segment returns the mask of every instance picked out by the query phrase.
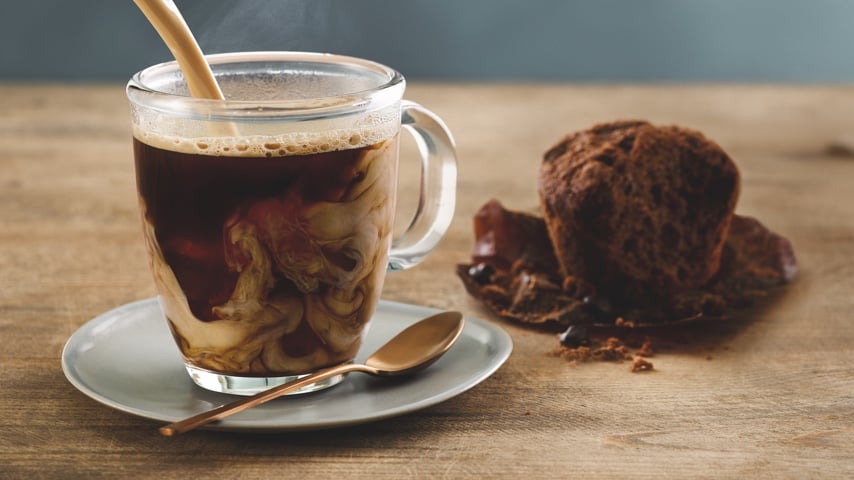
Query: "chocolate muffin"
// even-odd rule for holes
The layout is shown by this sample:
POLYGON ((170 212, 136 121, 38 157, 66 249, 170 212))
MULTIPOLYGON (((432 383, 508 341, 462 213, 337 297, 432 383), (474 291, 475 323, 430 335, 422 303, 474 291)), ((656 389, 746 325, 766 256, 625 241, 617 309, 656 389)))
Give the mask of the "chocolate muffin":
POLYGON ((658 127, 643 121, 621 121, 602 124, 568 135, 545 153, 539 176, 539 194, 546 225, 562 274, 582 278, 597 286, 599 293, 615 303, 639 305, 659 301, 703 286, 718 272, 723 248, 739 193, 739 173, 735 164, 721 148, 698 132, 674 126, 658 127))

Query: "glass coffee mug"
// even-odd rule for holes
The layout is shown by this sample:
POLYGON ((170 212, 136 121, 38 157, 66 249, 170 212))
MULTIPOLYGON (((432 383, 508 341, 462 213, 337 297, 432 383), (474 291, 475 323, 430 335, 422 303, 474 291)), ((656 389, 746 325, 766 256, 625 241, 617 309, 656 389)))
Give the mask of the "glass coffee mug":
MULTIPOLYGON (((398 72, 377 63, 351 57, 297 52, 257 52, 212 55, 207 58, 227 101, 191 98, 181 71, 174 62, 153 66, 135 75, 126 86, 132 113, 136 174, 144 235, 161 307, 192 380, 201 387, 220 392, 249 395, 326 367, 354 360, 376 307, 387 270, 405 269, 418 263, 434 248, 449 227, 455 204, 456 160, 452 136, 439 118, 419 105, 402 100, 406 82, 398 72), (410 226, 393 240, 400 126, 413 134, 422 158, 420 200, 410 226)), ((329 387, 341 381, 340 377, 307 387, 303 392, 329 387)))

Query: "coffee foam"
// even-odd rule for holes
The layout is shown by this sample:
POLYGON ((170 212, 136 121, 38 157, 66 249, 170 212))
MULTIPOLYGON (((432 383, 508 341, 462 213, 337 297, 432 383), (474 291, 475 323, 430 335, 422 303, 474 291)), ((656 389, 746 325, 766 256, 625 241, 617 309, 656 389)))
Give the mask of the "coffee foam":
POLYGON ((190 154, 219 156, 248 157, 306 155, 365 147, 379 143, 394 136, 398 130, 397 123, 386 122, 382 124, 363 128, 348 128, 310 132, 292 132, 273 135, 194 136, 175 136, 147 131, 138 126, 134 126, 134 137, 141 142, 156 148, 190 154))

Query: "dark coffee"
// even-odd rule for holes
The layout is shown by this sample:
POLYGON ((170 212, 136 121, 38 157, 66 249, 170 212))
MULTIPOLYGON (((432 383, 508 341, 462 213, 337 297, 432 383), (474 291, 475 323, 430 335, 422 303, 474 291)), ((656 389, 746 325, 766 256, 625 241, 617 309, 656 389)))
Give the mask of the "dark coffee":
POLYGON ((359 347, 364 328, 373 313, 385 274, 395 203, 397 136, 372 145, 361 146, 358 137, 350 138, 351 148, 322 152, 329 145, 314 146, 315 154, 306 146, 272 142, 257 145, 195 142, 185 144, 134 140, 138 190, 152 267, 165 313, 185 359, 193 365, 220 373, 259 376, 300 374, 352 359, 359 347))

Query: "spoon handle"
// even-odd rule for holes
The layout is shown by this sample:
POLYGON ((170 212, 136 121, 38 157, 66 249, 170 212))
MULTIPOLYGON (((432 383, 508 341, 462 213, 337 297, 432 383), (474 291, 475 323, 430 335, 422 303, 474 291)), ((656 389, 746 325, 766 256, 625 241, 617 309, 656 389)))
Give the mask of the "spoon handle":
POLYGON ((171 436, 185 432, 214 421, 219 420, 234 414, 264 403, 288 393, 329 378, 349 372, 365 370, 365 365, 347 363, 320 370, 301 378, 269 389, 256 394, 221 406, 160 428, 159 432, 165 436, 171 436))

